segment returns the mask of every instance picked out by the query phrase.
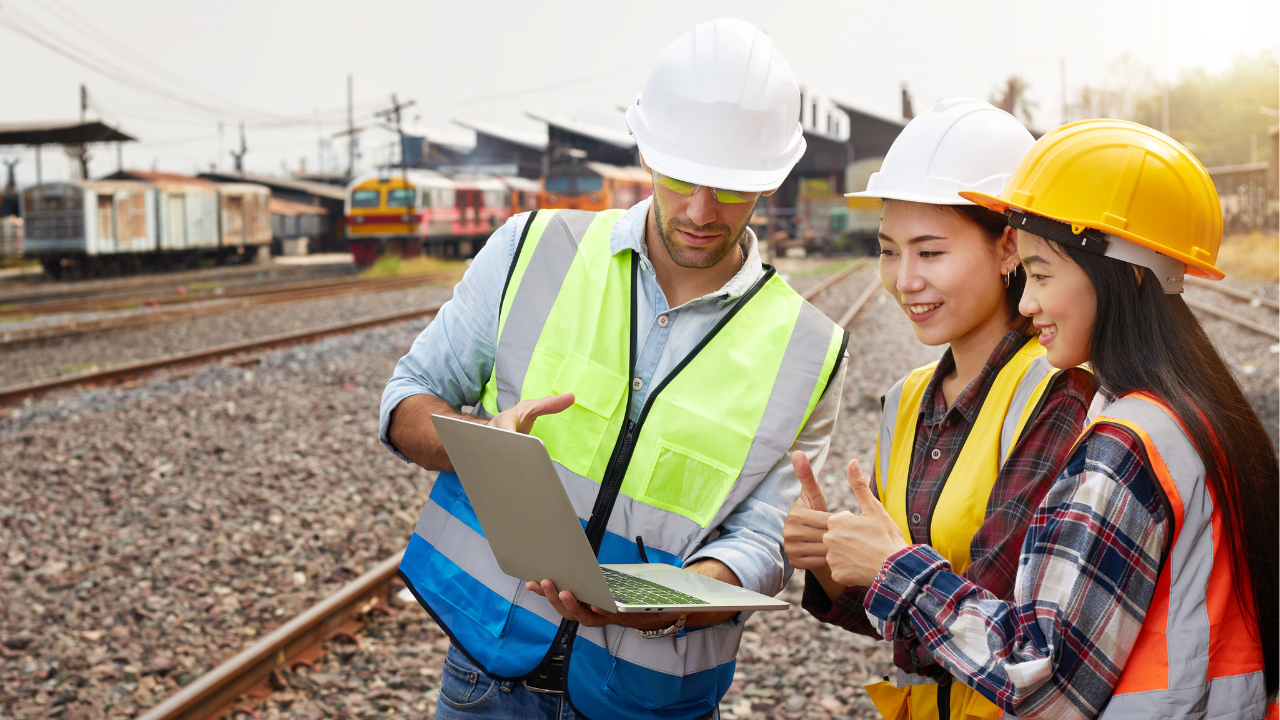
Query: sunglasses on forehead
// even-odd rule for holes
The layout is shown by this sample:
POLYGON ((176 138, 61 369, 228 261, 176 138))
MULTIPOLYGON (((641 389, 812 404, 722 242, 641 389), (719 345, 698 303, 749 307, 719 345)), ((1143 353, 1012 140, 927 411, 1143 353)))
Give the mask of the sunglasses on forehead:
POLYGON ((717 202, 728 204, 754 203, 762 196, 762 191, 747 192, 717 188, 695 184, 669 177, 653 171, 654 186, 660 186, 679 195, 687 197, 694 195, 700 188, 705 187, 711 192, 717 202))

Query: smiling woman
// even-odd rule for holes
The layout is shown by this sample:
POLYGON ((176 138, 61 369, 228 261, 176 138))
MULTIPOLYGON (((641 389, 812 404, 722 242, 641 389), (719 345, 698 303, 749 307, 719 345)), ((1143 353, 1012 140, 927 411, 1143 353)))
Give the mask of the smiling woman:
POLYGON ((1050 491, 1038 508, 1017 564, 1017 597, 1007 600, 954 573, 962 568, 938 549, 895 535, 892 502, 882 509, 854 466, 849 474, 864 514, 833 516, 825 541, 835 581, 872 583, 864 608, 885 637, 922 642, 929 656, 1006 713, 1024 717, 1168 718, 1198 716, 1247 719, 1277 717, 1277 619, 1278 464, 1270 439, 1219 354, 1181 297, 1184 273, 1220 280, 1215 261, 1222 231, 1222 207, 1207 172, 1180 144, 1149 128, 1116 120, 1088 120, 1057 128, 1032 146, 1001 195, 965 191, 964 196, 1007 215, 1017 229, 1020 259, 1030 275, 1021 308, 1042 332, 1041 341, 1055 367, 1089 360, 1101 385, 1090 412, 1094 419, 1071 447, 1050 491))
MULTIPOLYGON (((929 345, 950 345, 940 362, 915 370, 892 387, 885 398, 876 456, 873 498, 883 500, 898 536, 937 547, 968 580, 1001 597, 1012 598, 1019 552, 1035 506, 1051 485, 1052 473, 1082 427, 1093 388, 1092 376, 1080 368, 1054 371, 1017 308, 1023 285, 1015 234, 1003 215, 963 200, 956 190, 981 187, 998 192, 1034 140, 1015 118, 977 99, 946 100, 911 122, 895 142, 864 195, 882 198, 880 271, 883 284, 909 318, 918 340, 929 345)), ((788 518, 786 548, 794 566, 808 570, 804 607, 820 620, 878 638, 863 609, 866 585, 836 582, 827 561, 844 557, 822 543, 830 517, 805 463, 797 460, 797 472, 807 490, 788 518)), ((931 660, 915 638, 893 638, 899 678, 867 687, 885 717, 998 717, 999 710, 931 660)))

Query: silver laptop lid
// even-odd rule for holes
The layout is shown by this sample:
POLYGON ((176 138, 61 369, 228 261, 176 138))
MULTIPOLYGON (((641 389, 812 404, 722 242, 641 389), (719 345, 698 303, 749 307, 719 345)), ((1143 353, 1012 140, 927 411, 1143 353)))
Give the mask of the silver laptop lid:
POLYGON ((539 438, 433 414, 432 420, 481 525, 500 568, 508 575, 525 580, 551 579, 559 590, 569 590, 581 601, 614 613, 618 609, 548 452, 539 438))

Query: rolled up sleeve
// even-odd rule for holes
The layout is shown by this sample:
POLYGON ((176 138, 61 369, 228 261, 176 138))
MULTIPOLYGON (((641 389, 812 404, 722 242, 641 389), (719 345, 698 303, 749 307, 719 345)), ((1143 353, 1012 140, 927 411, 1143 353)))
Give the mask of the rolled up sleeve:
POLYGON ((383 392, 380 407, 379 439, 388 450, 405 461, 410 461, 389 442, 388 435, 391 414, 401 401, 413 395, 430 395, 441 398, 456 408, 477 403, 481 390, 491 374, 495 355, 500 305, 508 271, 514 256, 516 244, 529 214, 521 214, 511 218, 493 234, 474 259, 448 301, 417 337, 408 353, 400 359, 383 392))
POLYGON ((838 416, 846 363, 842 358, 839 369, 812 412, 808 421, 785 456, 772 468, 752 494, 737 505, 721 524, 719 536, 692 555, 685 565, 707 558, 719 560, 735 573, 744 588, 773 597, 780 592, 793 572, 784 552, 783 528, 791 507, 799 496, 800 486, 789 457, 796 451, 804 452, 816 475, 820 473, 830 447, 831 435, 838 416))

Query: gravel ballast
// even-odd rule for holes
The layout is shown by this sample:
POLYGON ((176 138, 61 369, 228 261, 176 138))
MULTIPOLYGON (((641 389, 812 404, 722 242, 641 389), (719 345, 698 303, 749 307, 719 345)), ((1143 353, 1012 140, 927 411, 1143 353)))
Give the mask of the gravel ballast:
MULTIPOLYGON (((0 717, 127 718, 136 716, 404 546, 434 475, 396 459, 375 440, 381 387, 424 323, 414 322, 343 336, 267 354, 259 365, 242 368, 208 367, 182 379, 53 394, 27 403, 0 422, 0 597, 0 717)), ((877 717, 862 687, 890 670, 888 646, 817 623, 799 608, 800 573, 782 594, 792 609, 753 616, 745 634, 734 683, 721 708, 725 717, 877 717)), ((393 601, 394 616, 373 615, 358 647, 337 641, 315 667, 294 670, 260 710, 263 718, 432 717, 447 639, 419 606, 393 601)), ((449 290, 427 288, 263 308, 261 313, 201 319, 179 343, 174 326, 164 326, 71 341, 62 356, 18 350, 4 354, 5 385, 14 366, 36 378, 53 363, 119 362, 441 302, 449 290)), ((905 317, 886 293, 877 293, 854 322, 841 418, 820 481, 832 509, 852 506, 843 468, 853 458, 871 465, 881 395, 900 375, 942 353, 917 342, 905 317)), ((1202 319, 1257 405, 1269 404, 1274 433, 1278 360, 1271 340, 1207 316, 1202 319)), ((837 318, 876 276, 873 264, 814 299, 819 308, 837 318)), ((796 273, 791 281, 801 291, 822 277, 796 273)), ((1233 307, 1213 293, 1204 301, 1233 307)))

